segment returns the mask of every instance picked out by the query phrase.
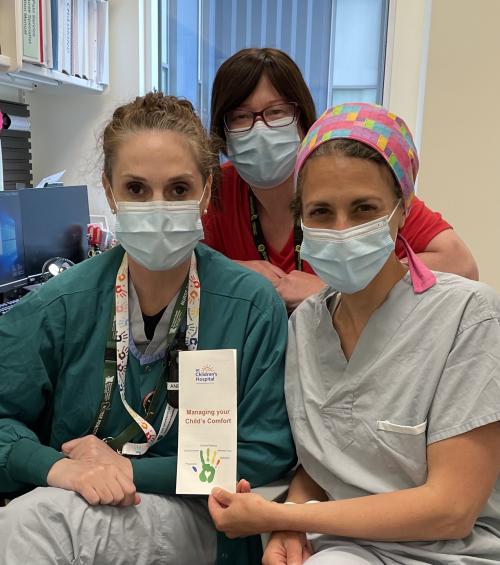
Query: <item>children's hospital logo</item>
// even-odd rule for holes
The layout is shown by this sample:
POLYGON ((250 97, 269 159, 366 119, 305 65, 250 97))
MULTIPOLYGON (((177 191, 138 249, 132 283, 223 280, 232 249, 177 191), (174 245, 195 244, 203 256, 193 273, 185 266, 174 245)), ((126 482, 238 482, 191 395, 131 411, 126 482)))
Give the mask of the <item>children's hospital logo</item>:
POLYGON ((214 368, 208 364, 201 367, 195 369, 195 382, 201 384, 207 384, 214 383, 216 378, 218 375, 214 368))

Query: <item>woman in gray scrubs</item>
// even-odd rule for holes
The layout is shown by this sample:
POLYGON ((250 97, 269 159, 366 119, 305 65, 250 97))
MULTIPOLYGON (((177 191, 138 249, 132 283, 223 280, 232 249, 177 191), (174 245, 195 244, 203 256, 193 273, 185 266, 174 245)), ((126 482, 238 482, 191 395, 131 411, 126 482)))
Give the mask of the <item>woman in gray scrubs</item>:
POLYGON ((500 563, 500 329, 500 298, 490 287, 453 275, 428 271, 404 241, 409 266, 403 265, 394 254, 394 243, 410 209, 419 160, 411 136, 404 121, 380 107, 366 104, 345 104, 329 110, 313 125, 300 148, 295 172, 299 210, 305 231, 301 254, 330 287, 302 303, 290 319, 286 383, 287 404, 300 464, 289 490, 287 505, 268 502, 254 494, 231 494, 216 488, 208 503, 217 527, 232 537, 273 530, 263 561, 265 565, 451 564, 464 565, 500 563))

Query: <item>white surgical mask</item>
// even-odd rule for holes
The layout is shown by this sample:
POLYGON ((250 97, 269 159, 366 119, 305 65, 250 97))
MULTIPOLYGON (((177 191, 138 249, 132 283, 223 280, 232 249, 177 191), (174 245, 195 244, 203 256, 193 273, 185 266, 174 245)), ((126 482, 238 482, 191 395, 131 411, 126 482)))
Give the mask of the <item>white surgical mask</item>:
POLYGON ((302 224, 303 234, 303 240, 301 248, 301 257, 310 264, 317 275, 326 283, 335 290, 349 294, 357 292, 365 288, 375 277, 380 271, 391 253, 395 248, 395 243, 391 236, 389 223, 399 205, 399 201, 390 215, 344 230, 310 228, 302 224))
POLYGON ((255 188, 271 188, 280 184, 290 177, 293 171, 300 139, 295 119, 291 124, 285 126, 270 128, 262 121, 257 121, 251 130, 243 132, 226 132, 228 156, 239 174, 249 185, 255 188))
POLYGON ((190 257, 196 245, 204 236, 199 207, 201 201, 181 201, 173 202, 161 201, 137 202, 115 202, 117 208, 115 234, 117 239, 131 257, 147 269, 153 271, 164 271, 174 268, 190 257))

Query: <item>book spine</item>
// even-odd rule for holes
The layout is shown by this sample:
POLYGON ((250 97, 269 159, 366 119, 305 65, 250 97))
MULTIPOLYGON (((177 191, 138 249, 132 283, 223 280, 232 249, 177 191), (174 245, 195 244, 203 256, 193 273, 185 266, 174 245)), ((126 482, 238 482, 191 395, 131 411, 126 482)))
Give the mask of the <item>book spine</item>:
POLYGON ((89 72, 89 15, 88 4, 87 0, 83 0, 81 8, 82 12, 82 21, 83 23, 81 33, 80 53, 81 61, 81 69, 82 77, 88 79, 90 75, 89 72))
POLYGON ((44 24, 43 17, 43 4, 42 6, 44 0, 38 0, 38 10, 39 34, 40 56, 40 61, 42 64, 45 63, 45 56, 43 43, 44 41, 44 37, 43 28, 44 24))
POLYGON ((71 53, 72 69, 71 74, 79 76, 79 64, 78 37, 79 15, 78 4, 78 0, 72 0, 71 35, 71 53))
POLYGON ((57 28, 58 46, 58 70, 62 71, 64 67, 65 47, 64 29, 65 15, 65 0, 57 0, 58 4, 58 24, 57 28))
POLYGON ((97 24, 97 45, 98 49, 97 74, 97 82, 101 84, 109 84, 109 46, 108 23, 108 0, 97 0, 97 15, 98 19, 97 24))
POLYGON ((59 29, 58 20, 58 0, 51 0, 51 35, 52 47, 53 67, 56 71, 60 69, 59 62, 59 44, 58 33, 59 29))
POLYGON ((52 15, 51 0, 42 0, 43 4, 43 11, 44 33, 44 53, 45 65, 50 68, 54 68, 52 37, 52 15))
POLYGON ((30 62, 41 63, 40 40, 40 27, 39 4, 39 0, 23 0, 22 22, 23 28, 23 59, 30 62))
POLYGON ((97 10, 96 0, 88 0, 89 6, 89 21, 88 40, 89 56, 88 54, 89 62, 89 74, 88 78, 93 81, 97 81, 97 10))
POLYGON ((63 27, 62 31, 63 35, 63 65, 61 70, 66 73, 72 75, 72 0, 64 0, 63 27))

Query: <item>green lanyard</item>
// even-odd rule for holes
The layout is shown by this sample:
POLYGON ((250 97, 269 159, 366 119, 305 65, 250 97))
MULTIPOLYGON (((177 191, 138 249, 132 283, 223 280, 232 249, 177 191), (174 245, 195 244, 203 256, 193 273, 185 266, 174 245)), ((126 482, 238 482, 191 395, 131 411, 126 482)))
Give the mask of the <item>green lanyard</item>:
MULTIPOLYGON (((164 369, 161 373, 155 387, 152 398, 144 418, 149 422, 155 416, 160 404, 160 400, 168 385, 168 378, 174 359, 172 344, 182 347, 180 340, 175 338, 181 333, 185 336, 185 332, 178 332, 182 322, 186 319, 188 292, 189 274, 185 280, 178 296, 170 322, 170 326, 168 331, 164 369)), ((112 313, 109 327, 105 354, 103 376, 104 381, 102 398, 94 423, 91 428, 91 433, 97 436, 104 426, 111 408, 113 392, 116 386, 116 352, 115 307, 112 313)), ((133 420, 119 435, 113 438, 106 438, 106 442, 109 446, 118 451, 140 431, 138 424, 133 420)))
MULTIPOLYGON (((261 224, 258 216, 256 199, 251 189, 249 189, 249 197, 250 217, 253 239, 258 252, 264 261, 270 261, 266 246, 261 224)), ((294 226, 294 253, 296 270, 301 271, 303 267, 300 252, 303 236, 303 234, 300 226, 295 221, 294 226)))

